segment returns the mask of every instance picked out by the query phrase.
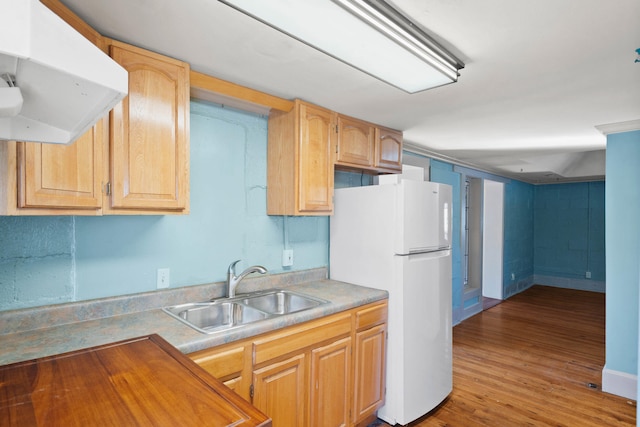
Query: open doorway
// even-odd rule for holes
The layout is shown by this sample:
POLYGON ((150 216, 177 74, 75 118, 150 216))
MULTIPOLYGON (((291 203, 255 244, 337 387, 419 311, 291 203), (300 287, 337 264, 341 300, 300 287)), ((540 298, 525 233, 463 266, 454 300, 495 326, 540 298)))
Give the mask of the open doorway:
POLYGON ((462 207, 462 227, 463 267, 462 320, 472 316, 502 300, 503 218, 503 209, 504 187, 503 183, 464 174, 464 193, 462 207))
POLYGON ((482 310, 482 271, 483 249, 482 241, 483 233, 483 180, 479 178, 466 177, 464 184, 463 223, 463 281, 463 320, 482 310))

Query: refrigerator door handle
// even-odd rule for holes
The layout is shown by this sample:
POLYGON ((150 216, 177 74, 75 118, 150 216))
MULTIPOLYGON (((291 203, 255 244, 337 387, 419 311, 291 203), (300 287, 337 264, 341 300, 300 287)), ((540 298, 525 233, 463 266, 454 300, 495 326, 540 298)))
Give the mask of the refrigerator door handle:
POLYGON ((450 246, 446 245, 434 248, 425 248, 410 250, 408 254, 409 255, 424 253, 426 253, 437 252, 451 249, 450 246))

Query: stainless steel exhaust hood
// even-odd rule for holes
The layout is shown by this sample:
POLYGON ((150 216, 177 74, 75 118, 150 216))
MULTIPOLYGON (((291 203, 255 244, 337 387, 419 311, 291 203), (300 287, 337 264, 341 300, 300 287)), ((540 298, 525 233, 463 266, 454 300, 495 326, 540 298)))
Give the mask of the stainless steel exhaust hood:
POLYGON ((67 144, 73 142, 128 94, 128 72, 37 0, 0 0, 0 94, 0 140, 12 140, 67 144))

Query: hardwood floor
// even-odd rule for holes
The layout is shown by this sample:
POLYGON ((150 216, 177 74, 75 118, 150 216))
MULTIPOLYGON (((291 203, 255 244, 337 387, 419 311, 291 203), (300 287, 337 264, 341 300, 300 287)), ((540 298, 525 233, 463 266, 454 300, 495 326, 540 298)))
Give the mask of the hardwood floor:
POLYGON ((494 427, 531 426, 635 426, 635 402, 600 391, 601 375, 605 355, 604 338, 604 294, 556 288, 537 285, 457 325, 453 332, 453 391, 447 400, 428 415, 409 425, 422 427, 433 426, 490 426, 494 427))

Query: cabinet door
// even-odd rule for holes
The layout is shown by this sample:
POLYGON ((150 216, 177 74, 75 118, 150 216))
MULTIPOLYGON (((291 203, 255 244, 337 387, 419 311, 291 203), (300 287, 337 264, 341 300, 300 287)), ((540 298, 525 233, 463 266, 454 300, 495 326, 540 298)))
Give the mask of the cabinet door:
POLYGON ((310 401, 310 426, 324 427, 347 426, 349 422, 349 390, 351 337, 347 337, 328 345, 312 350, 311 355, 311 378, 310 401))
POLYGON ((308 395, 306 390, 307 386, 305 379, 305 357, 303 353, 281 362, 275 363, 254 371, 253 378, 253 405, 273 420, 273 427, 296 427, 305 425, 305 402, 308 395))
POLYGON ((70 145, 31 143, 18 143, 18 207, 23 208, 60 208, 96 211, 101 208, 102 198, 101 186, 102 172, 102 120, 70 145))
POLYGON ((336 164, 347 166, 361 166, 369 168, 373 167, 374 163, 375 145, 375 128, 368 123, 362 121, 340 116, 338 116, 338 139, 336 164))
POLYGON ((127 97, 112 110, 110 135, 111 201, 111 208, 133 209, 182 210, 188 207, 188 162, 189 66, 185 63, 114 41, 110 48, 111 57, 129 71, 129 92, 127 97))
POLYGON ((401 132, 385 128, 377 128, 375 164, 376 168, 392 171, 402 171, 402 158, 403 136, 401 132))
POLYGON ((372 414, 384 403, 385 389, 386 323, 363 331, 356 334, 355 353, 354 403, 354 424, 372 414))
POLYGON ((322 212, 331 213, 333 209, 333 189, 334 183, 333 152, 335 144, 334 114, 327 110, 301 103, 299 107, 299 134, 298 191, 298 210, 302 213, 313 213, 322 212))

